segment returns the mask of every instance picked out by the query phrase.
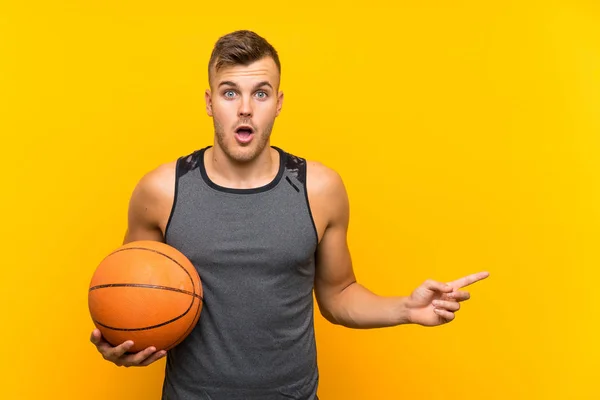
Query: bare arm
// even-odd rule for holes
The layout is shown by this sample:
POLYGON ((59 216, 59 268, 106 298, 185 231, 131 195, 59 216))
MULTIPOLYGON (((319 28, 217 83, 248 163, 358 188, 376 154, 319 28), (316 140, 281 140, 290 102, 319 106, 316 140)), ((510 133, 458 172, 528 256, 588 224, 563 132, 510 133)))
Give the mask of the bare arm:
POLYGON ((454 313, 460 309, 459 302, 469 299, 470 294, 459 289, 485 278, 490 274, 483 271, 446 284, 428 279, 408 296, 379 296, 357 282, 353 269, 350 253, 347 242, 347 234, 349 222, 349 205, 347 193, 339 175, 330 169, 315 163, 310 163, 308 173, 308 189, 311 208, 319 229, 323 232, 317 251, 315 286, 315 295, 322 314, 330 322, 352 328, 375 328, 395 326, 400 324, 413 323, 425 326, 435 326, 449 322, 454 319, 454 313))
POLYGON ((313 213, 323 231, 322 237, 317 250, 317 266, 315 282, 315 295, 322 315, 332 323, 354 328, 370 328, 391 326, 406 322, 406 316, 402 313, 403 297, 383 297, 375 294, 357 282, 353 269, 350 253, 347 242, 347 234, 349 222, 349 204, 347 194, 341 178, 337 173, 319 164, 311 163, 309 167, 308 188, 313 213))
MULTIPOLYGON (((129 201, 128 216, 128 227, 124 239, 124 243, 140 240, 150 240, 164 242, 164 234, 174 197, 175 173, 175 163, 170 163, 159 167, 145 175, 136 186, 129 201)), ((151 364, 166 355, 165 351, 157 351, 153 346, 134 354, 127 353, 133 344, 132 340, 113 346, 102 338, 100 330, 96 329, 92 333, 90 339, 104 358, 118 366, 146 366, 151 364)))
POLYGON ((124 244, 134 241, 141 240, 151 240, 164 242, 164 235, 168 219, 172 206, 174 197, 175 175, 175 163, 173 162, 161 166, 145 175, 136 186, 129 201, 128 216, 128 225, 124 240, 124 244))

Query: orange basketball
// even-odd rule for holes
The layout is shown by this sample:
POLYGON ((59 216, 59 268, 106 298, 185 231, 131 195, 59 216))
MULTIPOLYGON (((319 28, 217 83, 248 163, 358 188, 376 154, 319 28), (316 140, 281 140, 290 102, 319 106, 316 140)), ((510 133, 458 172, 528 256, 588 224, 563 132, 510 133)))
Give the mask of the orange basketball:
POLYGON ((116 346, 130 339, 135 343, 129 352, 137 352, 153 345, 158 350, 168 350, 181 342, 192 330, 198 321, 202 308, 203 295, 200 277, 192 263, 178 250, 164 243, 152 241, 135 241, 122 246, 114 251, 101 261, 92 278, 89 289, 88 298, 89 310, 95 325, 110 344, 116 346))

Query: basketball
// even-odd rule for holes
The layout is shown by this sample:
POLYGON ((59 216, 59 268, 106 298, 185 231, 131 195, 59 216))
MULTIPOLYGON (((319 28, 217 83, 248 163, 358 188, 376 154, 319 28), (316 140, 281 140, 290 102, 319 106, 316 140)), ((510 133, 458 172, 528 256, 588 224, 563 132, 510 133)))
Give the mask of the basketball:
POLYGON ((153 241, 137 241, 121 246, 103 259, 94 272, 88 292, 88 306, 94 324, 101 332, 105 340, 115 347, 128 340, 132 340, 134 344, 127 352, 134 353, 153 345, 157 350, 169 350, 181 342, 192 330, 198 321, 203 305, 203 294, 200 277, 192 263, 178 250, 164 243, 153 241))

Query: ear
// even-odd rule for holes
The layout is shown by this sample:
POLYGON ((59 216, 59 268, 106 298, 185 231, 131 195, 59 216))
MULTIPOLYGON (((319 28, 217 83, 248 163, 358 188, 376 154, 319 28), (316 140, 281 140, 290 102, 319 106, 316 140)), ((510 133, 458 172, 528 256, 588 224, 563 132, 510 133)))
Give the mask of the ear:
POLYGON ((205 93, 206 111, 208 115, 208 116, 212 117, 213 116, 212 107, 212 102, 211 93, 210 89, 207 89, 205 93))
POLYGON ((283 91, 280 91, 278 94, 276 116, 279 116, 280 113, 283 105, 284 95, 283 91))

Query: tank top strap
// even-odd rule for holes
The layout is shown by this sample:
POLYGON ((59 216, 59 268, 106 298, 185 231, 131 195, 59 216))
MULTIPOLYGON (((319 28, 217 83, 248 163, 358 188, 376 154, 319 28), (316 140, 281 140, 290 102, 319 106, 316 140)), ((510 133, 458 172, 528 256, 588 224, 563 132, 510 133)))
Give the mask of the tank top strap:
POLYGON ((285 164, 285 168, 288 175, 298 180, 302 185, 306 185, 306 159, 293 155, 289 153, 285 153, 286 157, 285 164))

